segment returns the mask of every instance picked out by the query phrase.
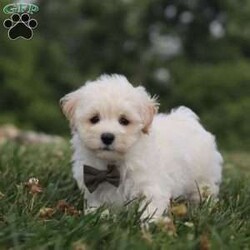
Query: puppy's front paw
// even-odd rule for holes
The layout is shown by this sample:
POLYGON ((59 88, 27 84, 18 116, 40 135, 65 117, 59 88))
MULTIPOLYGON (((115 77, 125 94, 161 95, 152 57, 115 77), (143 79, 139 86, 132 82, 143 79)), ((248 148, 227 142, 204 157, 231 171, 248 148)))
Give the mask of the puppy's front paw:
MULTIPOLYGON (((85 210, 85 215, 92 214, 96 213, 98 209, 98 207, 91 207, 86 209, 85 210)), ((102 211, 101 212, 101 218, 105 218, 109 217, 110 213, 111 212, 107 209, 106 209, 102 211)))
POLYGON ((89 207, 85 209, 85 215, 89 214, 94 213, 97 211, 97 207, 89 207))
POLYGON ((152 224, 150 223, 158 224, 162 222, 162 221, 167 222, 165 221, 172 220, 167 216, 162 215, 164 214, 156 214, 158 213, 151 214, 143 213, 141 217, 141 220, 142 224, 152 224))
POLYGON ((141 220, 143 224, 145 222, 148 223, 154 223, 163 218, 163 215, 164 209, 160 209, 153 205, 154 204, 148 203, 150 204, 145 205, 145 207, 141 208, 144 210, 141 216, 141 220))

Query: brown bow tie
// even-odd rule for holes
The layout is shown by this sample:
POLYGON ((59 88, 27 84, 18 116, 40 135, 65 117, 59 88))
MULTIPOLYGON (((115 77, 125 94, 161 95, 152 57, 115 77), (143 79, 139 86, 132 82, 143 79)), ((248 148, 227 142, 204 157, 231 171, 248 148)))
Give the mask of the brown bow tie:
POLYGON ((120 182, 120 174, 116 166, 114 165, 108 165, 108 169, 106 170, 99 170, 90 166, 86 165, 84 165, 84 181, 86 186, 90 193, 94 192, 98 186, 100 184, 103 182, 108 182, 116 187, 118 187, 120 182))

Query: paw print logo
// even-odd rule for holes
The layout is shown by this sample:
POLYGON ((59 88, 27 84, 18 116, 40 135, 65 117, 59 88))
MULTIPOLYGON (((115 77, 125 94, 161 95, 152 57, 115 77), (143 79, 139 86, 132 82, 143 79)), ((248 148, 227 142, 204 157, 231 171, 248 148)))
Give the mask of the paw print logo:
POLYGON ((33 29, 35 29, 36 28, 38 24, 36 20, 30 18, 29 14, 25 13, 24 13, 21 15, 20 15, 16 13, 9 18, 11 19, 6 19, 3 24, 5 26, 4 27, 8 29, 8 35, 11 40, 14 40, 18 38, 23 38, 27 40, 31 39, 33 36, 33 29))

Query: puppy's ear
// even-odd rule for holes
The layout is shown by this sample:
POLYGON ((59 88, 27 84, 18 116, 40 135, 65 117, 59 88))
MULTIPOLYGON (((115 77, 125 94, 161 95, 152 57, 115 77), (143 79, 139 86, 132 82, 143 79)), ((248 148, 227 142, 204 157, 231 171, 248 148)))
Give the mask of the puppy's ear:
POLYGON ((70 122, 70 125, 73 126, 74 124, 74 120, 75 110, 80 99, 80 95, 79 90, 77 90, 75 91, 70 93, 66 95, 62 98, 60 100, 60 104, 63 112, 66 117, 70 122))
POLYGON ((155 114, 157 114, 158 110, 159 104, 157 101, 157 97, 156 96, 150 97, 150 96, 145 90, 143 87, 137 87, 138 92, 139 92, 141 97, 140 98, 142 101, 141 113, 143 121, 143 125, 142 132, 147 134, 148 133, 155 114))

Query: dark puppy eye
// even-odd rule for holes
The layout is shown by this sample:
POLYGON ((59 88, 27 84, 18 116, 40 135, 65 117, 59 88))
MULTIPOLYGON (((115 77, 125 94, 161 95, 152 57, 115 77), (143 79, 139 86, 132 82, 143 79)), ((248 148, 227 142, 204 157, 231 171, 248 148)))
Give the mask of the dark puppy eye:
POLYGON ((120 117, 119 122, 121 125, 126 126, 130 124, 130 121, 124 117, 120 117))
POLYGON ((93 116, 91 119, 90 117, 90 122, 93 124, 95 124, 99 122, 100 120, 100 119, 99 115, 97 115, 93 116))

